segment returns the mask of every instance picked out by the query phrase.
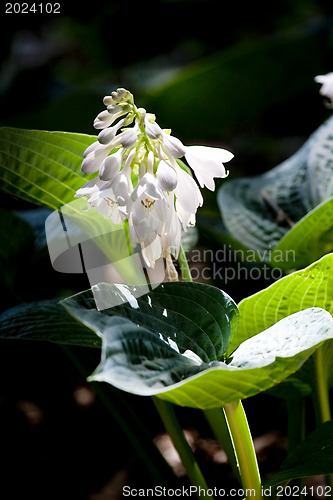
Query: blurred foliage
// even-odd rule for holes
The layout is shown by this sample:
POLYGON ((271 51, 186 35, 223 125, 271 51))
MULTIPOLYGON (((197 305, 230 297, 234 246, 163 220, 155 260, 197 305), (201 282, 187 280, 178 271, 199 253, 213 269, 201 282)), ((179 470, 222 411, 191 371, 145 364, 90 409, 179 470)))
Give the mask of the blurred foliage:
POLYGON ((254 150, 256 145, 266 157, 271 145, 276 154, 282 154, 270 142, 271 133, 279 136, 309 134, 314 118, 318 124, 324 114, 313 76, 331 70, 333 9, 329 1, 299 0, 243 3, 241 7, 236 2, 160 0, 145 2, 144 7, 138 2, 126 7, 120 2, 99 2, 98 9, 92 9, 86 4, 78 9, 72 5, 61 5, 61 15, 7 15, 0 37, 3 57, 0 75, 0 98, 3 125, 91 133, 93 117, 102 109, 102 97, 118 86, 125 86, 135 93, 138 103, 157 114, 158 121, 165 127, 170 127, 185 141, 216 141, 232 147, 238 154, 249 149, 247 156, 259 157, 254 150), (256 139, 259 131, 264 132, 262 140, 256 139))

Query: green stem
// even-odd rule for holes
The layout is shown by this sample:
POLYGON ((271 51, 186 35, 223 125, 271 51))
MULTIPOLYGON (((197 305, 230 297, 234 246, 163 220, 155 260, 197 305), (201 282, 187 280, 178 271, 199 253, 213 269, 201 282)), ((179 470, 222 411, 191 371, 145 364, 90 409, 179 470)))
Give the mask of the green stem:
POLYGON ((192 451, 186 440, 186 439, 178 421, 172 404, 165 401, 157 397, 153 397, 153 400, 156 407, 162 420, 166 430, 170 436, 176 449, 187 472, 190 482, 196 487, 196 491, 198 498, 204 497, 213 500, 213 497, 208 494, 208 487, 200 469, 195 459, 192 451))
MULTIPOLYGON (((329 395, 328 372, 325 368, 324 357, 324 346, 320 346, 316 351, 314 355, 315 357, 316 383, 316 390, 313 397, 314 403, 315 412, 318 425, 331 420, 331 415, 329 395)), ((329 484, 333 493, 333 474, 328 474, 326 480, 327 484, 329 484)))
POLYGON ((124 223, 123 221, 123 226, 126 238, 127 245, 128 251, 128 255, 132 255, 132 249, 131 238, 129 228, 129 223, 128 219, 125 219, 124 223))
POLYGON ((178 257, 178 262, 181 270, 182 276, 184 281, 193 282, 192 278, 191 273, 186 256, 186 255, 182 246, 181 244, 180 247, 178 257))
POLYGON ((228 425, 225 414, 221 408, 213 408, 215 409, 204 410, 204 414, 215 436, 217 441, 226 454, 231 468, 236 479, 237 479, 240 484, 241 480, 238 467, 237 460, 234 447, 233 442, 231 438, 228 425))
POLYGON ((262 498, 261 491, 261 481, 255 452, 252 439, 247 420, 241 401, 236 401, 236 402, 225 405, 224 410, 230 433, 233 443, 238 462, 239 470, 245 497, 252 500, 262 498))
POLYGON ((317 415, 318 423, 323 423, 327 421, 331 420, 331 414, 329 396, 328 377, 328 373, 326 369, 325 371, 325 366, 323 358, 323 346, 320 346, 315 353, 315 359, 316 379, 317 389, 316 393, 318 413, 317 415))

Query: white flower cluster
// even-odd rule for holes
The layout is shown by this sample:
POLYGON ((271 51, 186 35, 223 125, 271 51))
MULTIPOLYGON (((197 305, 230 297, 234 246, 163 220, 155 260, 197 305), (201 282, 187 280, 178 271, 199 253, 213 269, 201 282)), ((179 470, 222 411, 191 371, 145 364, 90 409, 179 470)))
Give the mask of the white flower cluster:
POLYGON ((147 113, 145 109, 136 107, 131 92, 121 88, 104 98, 106 109, 97 116, 94 122, 94 127, 101 130, 96 141, 85 151, 82 166, 83 173, 91 174, 98 171, 98 176, 77 191, 76 197, 87 196, 88 208, 93 209, 116 224, 121 223, 128 219, 132 242, 141 244, 142 254, 148 266, 153 267, 156 260, 163 256, 166 260, 169 279, 175 278, 175 270, 172 264, 172 256, 177 258, 181 241, 181 225, 185 229, 195 224, 195 215, 198 208, 204 202, 201 193, 194 179, 177 159, 184 157, 194 172, 201 187, 205 186, 211 190, 215 190, 214 177, 224 177, 228 175, 222 163, 232 159, 233 154, 223 149, 200 146, 185 146, 177 138, 170 135, 170 131, 162 130, 156 122, 153 114, 147 113))

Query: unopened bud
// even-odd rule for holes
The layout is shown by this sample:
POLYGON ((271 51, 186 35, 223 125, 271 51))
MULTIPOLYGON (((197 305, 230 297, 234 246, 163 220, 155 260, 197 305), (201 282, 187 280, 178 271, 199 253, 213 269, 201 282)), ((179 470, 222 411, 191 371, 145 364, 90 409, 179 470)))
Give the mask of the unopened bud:
POLYGON ((184 156, 186 149, 185 147, 179 139, 173 136, 163 133, 163 145, 165 149, 172 157, 177 158, 184 156))
POLYGON ((145 129, 147 136, 151 139, 157 139, 162 134, 162 130, 157 123, 153 120, 152 115, 146 115, 145 120, 145 129))
POLYGON ((124 134, 121 138, 121 144, 123 147, 127 149, 133 147, 137 140, 138 129, 138 125, 136 123, 133 128, 130 129, 125 131, 124 134))
POLYGON ((100 113, 99 113, 94 121, 94 127, 97 129, 102 129, 107 127, 111 125, 115 119, 113 115, 108 112, 107 110, 104 111, 100 113))
POLYGON ((173 167, 163 160, 161 160, 158 166, 157 173, 157 177, 159 185, 163 191, 171 191, 175 189, 177 185, 177 174, 173 167))
POLYGON ((118 152, 113 154, 109 156, 103 161, 99 171, 99 176, 101 180, 105 181, 109 181, 113 179, 118 173, 120 171, 121 165, 121 151, 118 152))

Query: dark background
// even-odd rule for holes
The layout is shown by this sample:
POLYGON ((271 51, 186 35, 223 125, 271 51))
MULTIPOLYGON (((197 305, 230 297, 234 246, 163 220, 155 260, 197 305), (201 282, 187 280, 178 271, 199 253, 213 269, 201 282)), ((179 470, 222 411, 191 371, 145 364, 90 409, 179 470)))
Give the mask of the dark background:
MULTIPOLYGON (((0 125, 35 129, 62 130, 94 134, 93 119, 103 109, 102 98, 121 85, 134 93, 137 104, 156 114, 158 122, 187 144, 194 143, 226 147, 234 152, 235 158, 230 166, 230 178, 261 173, 275 166, 293 153, 330 113, 323 104, 314 76, 333 71, 333 8, 330 1, 308 0, 257 2, 191 1, 118 2, 70 3, 63 0, 60 4, 61 14, 5 14, 5 1, 1 6, 0 125)), ((43 499, 108 500, 120 498, 123 483, 139 487, 160 484, 161 479, 153 478, 145 462, 134 449, 124 425, 130 425, 138 436, 141 431, 129 408, 145 423, 152 439, 163 429, 151 400, 119 393, 111 387, 87 385, 85 378, 98 364, 100 352, 77 348, 65 349, 55 345, 13 341, 0 341, 0 431, 1 441, 0 498, 6 500, 26 498, 43 499), (118 420, 102 401, 104 397, 120 411, 118 420)), ((0 249, 1 265, 2 310, 25 301, 64 296, 89 287, 85 278, 57 274, 51 269, 46 248, 38 244, 30 227, 9 214, 13 210, 26 210, 34 207, 2 194, 0 200, 2 241, 13 242, 5 251, 0 249)), ((254 437, 271 436, 271 445, 264 446, 260 458, 263 475, 268 476, 283 460, 286 429, 286 403, 267 394, 244 401, 254 437)), ((200 445, 200 439, 210 443, 211 434, 200 412, 179 408, 178 413, 183 426, 200 434, 195 443, 196 454, 212 486, 233 485, 228 466, 215 462, 211 449, 200 445)), ((225 290, 238 300, 268 283, 237 283, 225 290)), ((156 462, 167 485, 187 484, 184 478, 174 480, 157 456, 156 462)), ((217 213, 215 194, 205 193, 205 204, 200 214, 217 213)), ((201 235, 199 242, 200 249, 217 245, 201 235)))

